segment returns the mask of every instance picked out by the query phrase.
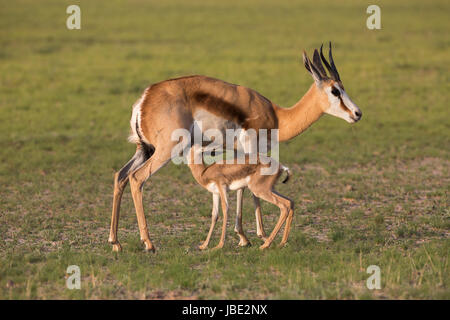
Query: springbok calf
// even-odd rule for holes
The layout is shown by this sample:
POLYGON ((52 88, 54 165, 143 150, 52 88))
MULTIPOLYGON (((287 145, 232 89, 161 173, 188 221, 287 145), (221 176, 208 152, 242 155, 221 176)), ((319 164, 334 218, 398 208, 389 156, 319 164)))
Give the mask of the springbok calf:
MULTIPOLYGON (((269 247, 285 221, 286 223, 282 240, 279 246, 283 246, 287 241, 289 235, 291 222, 293 217, 293 201, 275 191, 274 186, 282 172, 286 171, 287 175, 283 182, 286 183, 290 175, 289 169, 280 164, 276 164, 278 169, 272 174, 263 174, 262 168, 269 168, 271 164, 264 164, 258 160, 256 164, 251 164, 247 155, 244 164, 236 164, 214 163, 209 166, 205 166, 201 149, 194 145, 189 152, 188 158, 189 160, 188 165, 194 178, 200 185, 213 194, 213 207, 210 228, 206 240, 198 247, 203 250, 207 248, 216 222, 218 218, 219 204, 219 198, 221 203, 223 216, 223 221, 221 237, 219 243, 215 248, 222 248, 224 244, 228 214, 228 190, 237 190, 241 191, 247 186, 256 198, 261 198, 279 207, 281 212, 279 219, 271 234, 260 247, 262 249, 269 247)), ((236 231, 240 238, 239 246, 248 244, 248 240, 244 233, 240 222, 236 221, 236 231)), ((238 216, 240 210, 238 207, 238 216)))
POLYGON ((346 93, 333 60, 330 43, 329 57, 330 63, 326 60, 320 47, 320 56, 317 48, 314 52, 313 63, 303 52, 303 63, 315 81, 304 96, 291 108, 282 108, 252 89, 203 76, 189 76, 168 80, 154 84, 147 88, 139 99, 134 105, 130 122, 132 133, 129 140, 137 145, 135 155, 115 175, 112 214, 109 242, 113 244, 113 250, 117 251, 121 249, 117 236, 120 204, 124 188, 129 180, 139 227, 141 240, 144 244, 146 250, 154 251, 154 246, 150 240, 142 202, 142 188, 145 181, 172 159, 172 150, 179 142, 171 140, 172 131, 182 128, 191 131, 196 121, 201 121, 203 130, 214 128, 223 131, 227 129, 240 128, 244 130, 253 129, 258 133, 260 129, 278 129, 278 141, 284 141, 294 138, 305 130, 325 113, 341 118, 350 123, 356 123, 361 117, 361 111, 351 100, 346 93), (329 71, 328 76, 321 62, 329 71))

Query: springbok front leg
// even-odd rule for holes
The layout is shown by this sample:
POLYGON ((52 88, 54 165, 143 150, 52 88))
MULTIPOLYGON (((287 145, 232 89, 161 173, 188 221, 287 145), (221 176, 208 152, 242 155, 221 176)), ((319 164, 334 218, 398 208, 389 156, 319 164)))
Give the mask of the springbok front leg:
POLYGON ((221 185, 217 187, 219 188, 219 190, 222 209, 223 216, 223 220, 221 237, 219 243, 214 249, 218 249, 223 248, 225 240, 226 233, 226 229, 228 214, 228 207, 227 192, 226 187, 225 185, 221 185))
POLYGON ((245 188, 242 188, 237 190, 237 202, 236 219, 234 232, 235 231, 238 235, 240 239, 238 246, 247 246, 251 244, 245 235, 242 226, 242 213, 243 193, 245 188))
POLYGON ((203 250, 207 248, 214 229, 216 223, 218 219, 219 207, 220 195, 217 193, 213 193, 213 204, 210 228, 206 239, 199 247, 199 249, 203 250))

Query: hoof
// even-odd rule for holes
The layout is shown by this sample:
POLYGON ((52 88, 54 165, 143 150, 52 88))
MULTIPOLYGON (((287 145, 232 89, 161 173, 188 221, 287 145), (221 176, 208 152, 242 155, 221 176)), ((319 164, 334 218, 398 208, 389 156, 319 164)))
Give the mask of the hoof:
POLYGON ((206 245, 200 245, 197 247, 201 250, 203 250, 207 249, 207 246, 206 245))
POLYGON ((155 248, 151 242, 149 241, 151 240, 144 240, 145 251, 149 252, 153 252, 153 253, 155 252, 155 248))
POLYGON ((122 247, 121 247, 120 243, 116 242, 117 243, 112 244, 112 251, 114 252, 118 252, 122 251, 122 247))
POLYGON ((268 248, 270 245, 270 243, 265 242, 264 244, 259 247, 259 249, 263 250, 268 248))
POLYGON ((222 249, 224 245, 225 244, 218 244, 217 246, 212 249, 215 250, 222 249))
POLYGON ((265 242, 267 239, 266 235, 258 235, 258 236, 261 240, 265 242))
POLYGON ((251 243, 249 241, 245 241, 247 242, 241 240, 238 244, 238 246, 242 247, 246 247, 251 246, 251 243))

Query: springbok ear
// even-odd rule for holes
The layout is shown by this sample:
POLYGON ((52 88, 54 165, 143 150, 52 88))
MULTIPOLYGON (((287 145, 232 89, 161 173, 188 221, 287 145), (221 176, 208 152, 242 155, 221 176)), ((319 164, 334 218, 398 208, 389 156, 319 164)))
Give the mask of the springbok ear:
POLYGON ((305 51, 303 51, 303 62, 306 68, 313 78, 315 82, 318 86, 321 84, 322 79, 321 75, 319 71, 309 59, 305 51))

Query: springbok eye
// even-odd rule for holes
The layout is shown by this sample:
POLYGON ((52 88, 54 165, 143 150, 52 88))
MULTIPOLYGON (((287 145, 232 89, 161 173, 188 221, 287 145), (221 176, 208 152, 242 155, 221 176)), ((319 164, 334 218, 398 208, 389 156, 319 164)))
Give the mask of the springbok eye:
POLYGON ((334 87, 333 87, 331 91, 332 94, 337 97, 340 96, 340 91, 334 87))

